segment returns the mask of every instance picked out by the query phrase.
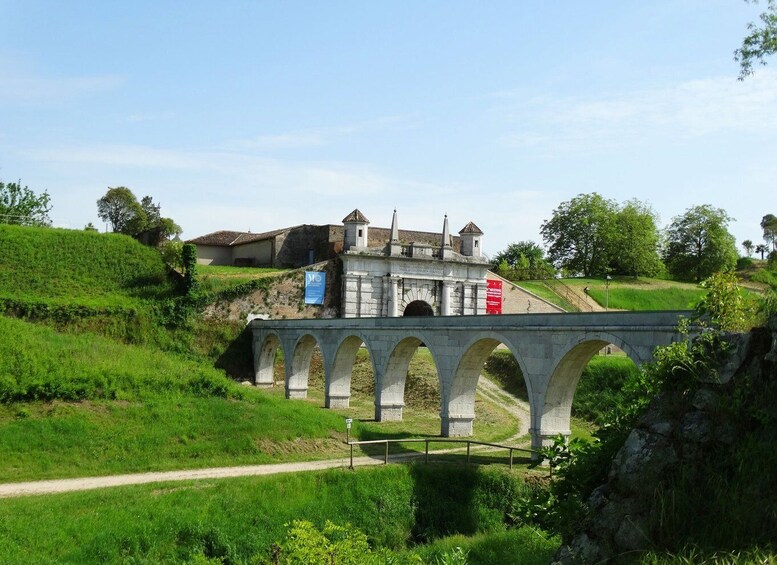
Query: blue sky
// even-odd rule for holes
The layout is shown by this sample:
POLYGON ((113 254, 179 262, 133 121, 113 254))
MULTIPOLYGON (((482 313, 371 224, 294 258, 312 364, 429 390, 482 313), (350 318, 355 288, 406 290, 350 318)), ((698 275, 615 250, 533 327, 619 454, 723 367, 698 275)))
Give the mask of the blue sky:
POLYGON ((777 60, 742 83, 732 55, 760 8, 739 0, 571 1, 460 2, 456 1, 247 2, 73 1, 0 0, 0 180, 21 182, 52 196, 54 225, 79 229, 91 221, 100 227, 95 202, 111 186, 127 186, 139 197, 151 195, 191 238, 220 229, 260 231, 304 223, 337 223, 357 206, 376 226, 388 226, 395 206, 403 229, 440 230, 445 212, 455 232, 472 219, 484 232, 484 250, 493 255, 512 241, 540 241, 539 227, 562 201, 594 191, 620 202, 635 198, 652 204, 664 226, 690 206, 709 203, 737 218, 730 227, 737 240, 762 241, 758 222, 765 213, 777 213, 777 60))

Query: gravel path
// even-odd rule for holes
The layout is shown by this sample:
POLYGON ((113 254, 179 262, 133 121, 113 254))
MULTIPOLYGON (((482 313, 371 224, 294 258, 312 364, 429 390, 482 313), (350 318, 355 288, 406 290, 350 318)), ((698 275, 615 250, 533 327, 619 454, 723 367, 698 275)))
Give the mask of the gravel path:
MULTIPOLYGON (((266 475, 321 470, 335 468, 348 468, 351 459, 347 456, 342 458, 317 461, 199 469, 162 472, 154 472, 94 477, 89 477, 0 484, 0 498, 8 498, 35 495, 40 495, 153 483, 266 475)), ((520 420, 518 433, 505 441, 512 442, 527 435, 529 427, 529 408, 527 403, 508 393, 482 375, 478 383, 478 393, 501 406, 520 420)), ((362 456, 353 458, 353 467, 384 464, 383 456, 371 457, 362 456)), ((389 456, 392 462, 405 461, 424 456, 424 453, 406 453, 389 456)), ((435 454, 448 453, 462 450, 462 447, 442 450, 434 450, 435 454)), ((476 446, 472 450, 484 451, 492 448, 481 449, 476 446)))

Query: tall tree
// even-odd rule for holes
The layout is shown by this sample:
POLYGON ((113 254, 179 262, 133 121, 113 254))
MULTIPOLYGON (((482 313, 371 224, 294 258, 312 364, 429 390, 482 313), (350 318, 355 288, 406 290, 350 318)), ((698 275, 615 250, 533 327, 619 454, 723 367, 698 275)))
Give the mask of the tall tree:
POLYGON ((749 33, 743 40, 742 46, 734 52, 735 59, 740 65, 740 72, 739 79, 742 80, 748 76, 754 74, 753 64, 757 62, 762 65, 766 65, 766 58, 777 53, 777 0, 767 0, 765 10, 759 17, 760 25, 752 22, 748 24, 749 33))
POLYGON ((754 247, 754 245, 752 241, 748 239, 749 240, 744 240, 742 243, 742 247, 744 248, 749 258, 752 254, 754 247))
POLYGON ((143 209, 130 189, 126 187, 109 187, 105 195, 97 201, 98 217, 104 221, 109 223, 113 232, 135 235, 140 224, 145 223, 143 209))
POLYGON ((571 200, 560 204, 553 212, 553 217, 542 224, 541 233, 548 248, 549 259, 558 266, 572 272, 579 272, 588 277, 607 273, 610 256, 610 246, 614 235, 617 206, 615 202, 606 199, 597 193, 579 195, 571 200))
POLYGON ((763 230, 763 238, 767 244, 771 244, 773 249, 777 249, 777 217, 772 214, 767 214, 761 219, 760 225, 763 230))
POLYGON ((660 239, 657 225, 658 217, 649 205, 636 199, 628 200, 617 212, 615 219, 615 233, 610 246, 611 258, 611 272, 637 277, 641 275, 648 276, 654 275, 661 271, 663 267, 659 253, 659 245, 660 239))
POLYGON ((670 273, 679 279, 700 281, 707 278, 717 271, 730 269, 735 266, 738 255, 734 237, 728 232, 728 225, 732 218, 723 210, 707 205, 691 207, 683 215, 675 217, 666 232, 667 244, 664 254, 664 260, 670 273))
POLYGON ((759 244, 755 246, 755 252, 760 254, 762 260, 764 259, 764 255, 768 252, 768 246, 764 244, 759 244))
POLYGON ((157 245, 172 236, 180 234, 182 230, 172 219, 161 217, 159 204, 155 204, 150 196, 145 196, 139 203, 133 192, 125 187, 109 188, 105 195, 97 201, 98 215, 101 219, 111 224, 112 231, 132 236, 147 245, 157 245))
POLYGON ((42 194, 37 195, 26 186, 21 187, 21 181, 6 184, 0 181, 0 223, 33 226, 48 226, 52 224, 48 214, 52 208, 49 195, 45 190, 42 194))

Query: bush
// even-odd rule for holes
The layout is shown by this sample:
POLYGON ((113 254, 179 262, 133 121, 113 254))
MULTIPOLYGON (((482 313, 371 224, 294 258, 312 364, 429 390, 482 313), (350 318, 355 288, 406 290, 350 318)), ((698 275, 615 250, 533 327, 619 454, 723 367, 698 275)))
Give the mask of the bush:
POLYGON ((736 270, 746 270, 753 267, 754 263, 750 257, 740 257, 737 261, 736 266, 736 270))

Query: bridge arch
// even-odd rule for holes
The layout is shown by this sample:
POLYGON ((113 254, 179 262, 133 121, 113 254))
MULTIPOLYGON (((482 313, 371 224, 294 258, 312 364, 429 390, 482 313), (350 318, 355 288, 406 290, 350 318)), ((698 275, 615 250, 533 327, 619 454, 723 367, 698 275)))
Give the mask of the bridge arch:
POLYGON ((254 361, 255 385, 262 387, 270 387, 274 385, 274 375, 276 354, 279 347, 283 350, 279 337, 276 333, 268 333, 258 348, 255 347, 254 361))
POLYGON ((361 335, 352 334, 344 337, 340 340, 335 349, 330 368, 326 372, 325 394, 326 398, 326 408, 348 408, 351 392, 351 385, 352 375, 357 353, 363 344, 366 348, 370 356, 373 373, 375 376, 375 360, 369 344, 361 335))
POLYGON ((310 366, 313 353, 315 348, 318 344, 318 339, 311 334, 305 334, 299 338, 294 346, 292 355, 286 357, 286 397, 291 398, 302 399, 307 398, 308 382, 310 366))
POLYGON ((570 425, 572 401, 580 378, 589 361, 603 348, 613 343, 624 352, 638 366, 644 361, 636 349, 620 337, 606 332, 598 332, 594 334, 580 335, 569 341, 560 351, 554 362, 541 406, 532 408, 538 409, 540 422, 540 438, 532 438, 536 448, 541 442, 560 434, 567 436, 570 434, 570 425))
POLYGON ((450 382, 447 386, 441 387, 441 433, 445 436, 454 436, 471 435, 475 412, 475 401, 477 384, 486 361, 491 354, 500 344, 504 344, 514 356, 520 368, 530 399, 532 394, 532 383, 527 377, 527 371, 524 363, 516 348, 507 337, 496 333, 488 333, 473 337, 463 348, 450 382))
MULTIPOLYGON (((397 421, 402 419, 406 381, 411 360, 420 346, 426 342, 422 335, 404 335, 400 340, 389 347, 390 350, 385 362, 376 375, 375 417, 377 421, 397 421)), ((439 366, 434 348, 428 347, 437 372, 438 381, 440 381, 439 366)))

